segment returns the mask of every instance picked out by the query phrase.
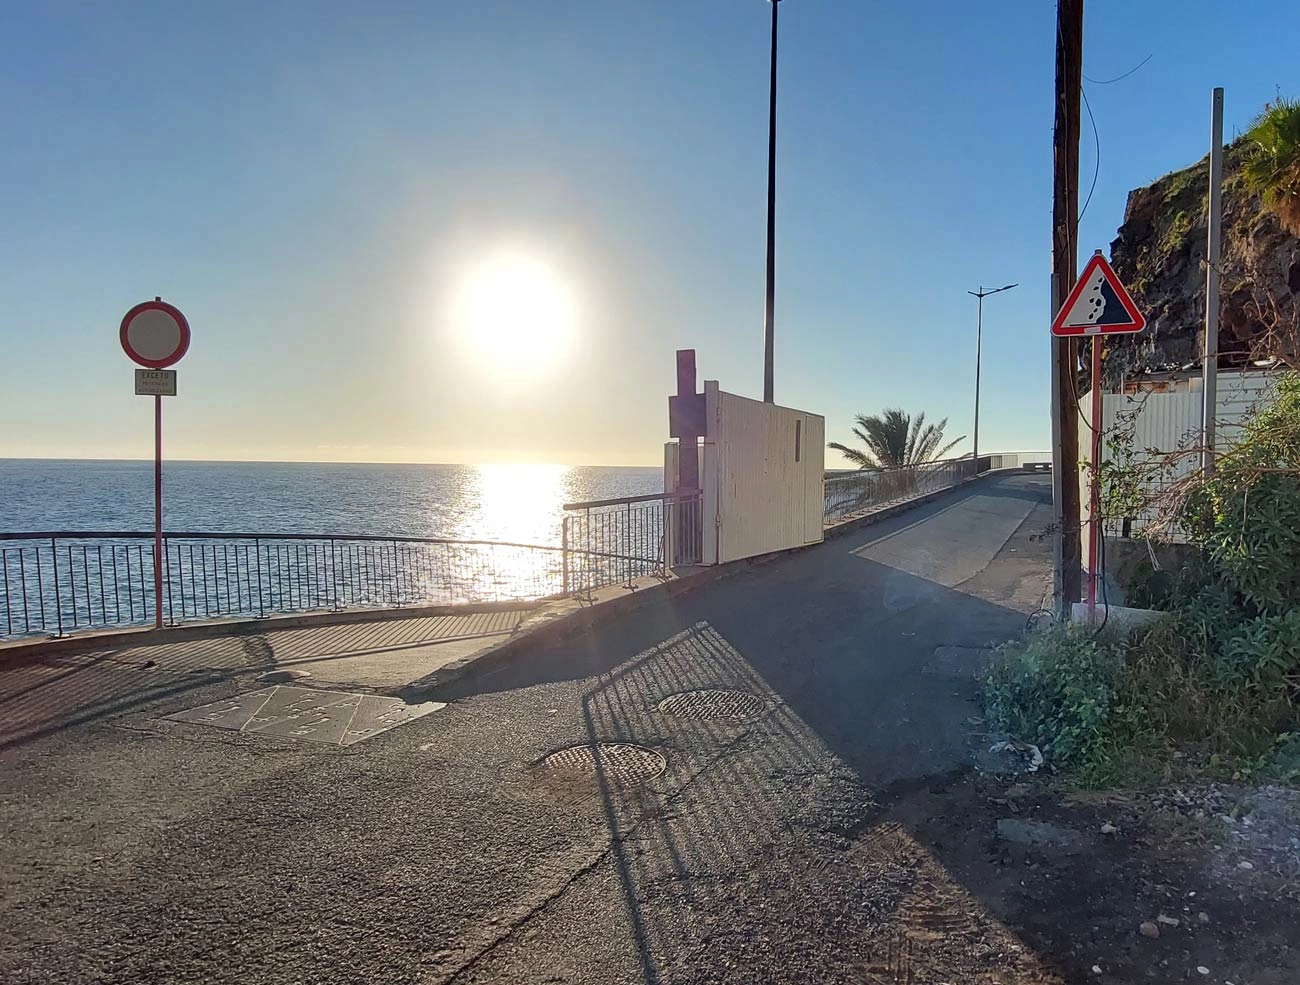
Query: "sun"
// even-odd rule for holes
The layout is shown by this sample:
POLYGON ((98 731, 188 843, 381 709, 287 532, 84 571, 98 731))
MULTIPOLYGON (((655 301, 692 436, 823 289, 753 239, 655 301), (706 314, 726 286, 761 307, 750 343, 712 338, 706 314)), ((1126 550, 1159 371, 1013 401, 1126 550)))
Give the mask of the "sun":
POLYGON ((537 375, 558 365, 572 345, 576 316, 572 294, 563 279, 548 265, 527 255, 503 254, 490 258, 471 270, 462 285, 457 302, 457 324, 469 356, 489 373, 507 375, 514 379, 537 375))

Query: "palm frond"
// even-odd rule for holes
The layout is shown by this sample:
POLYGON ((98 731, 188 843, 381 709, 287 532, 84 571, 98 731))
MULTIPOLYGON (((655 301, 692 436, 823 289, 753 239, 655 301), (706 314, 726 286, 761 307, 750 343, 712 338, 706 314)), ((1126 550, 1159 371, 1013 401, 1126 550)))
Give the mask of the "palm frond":
POLYGON ((933 460, 940 460, 955 446, 966 439, 966 436, 962 436, 950 442, 941 449, 938 450, 933 457, 933 460))
POLYGON ((926 424, 924 411, 913 418, 900 408, 888 408, 878 415, 856 415, 852 432, 866 450, 831 442, 828 447, 839 452, 859 468, 896 468, 919 464, 941 456, 965 438, 958 438, 941 447, 947 422, 946 418, 935 424, 926 424))
POLYGON ((859 450, 833 441, 828 447, 840 452, 860 470, 874 469, 878 467, 877 463, 870 455, 859 450))
POLYGON ((1285 230, 1300 236, 1300 101, 1279 99, 1269 104, 1253 123, 1245 135, 1252 145, 1252 154, 1243 167, 1243 174, 1249 187, 1259 195, 1264 205, 1276 214, 1285 230))

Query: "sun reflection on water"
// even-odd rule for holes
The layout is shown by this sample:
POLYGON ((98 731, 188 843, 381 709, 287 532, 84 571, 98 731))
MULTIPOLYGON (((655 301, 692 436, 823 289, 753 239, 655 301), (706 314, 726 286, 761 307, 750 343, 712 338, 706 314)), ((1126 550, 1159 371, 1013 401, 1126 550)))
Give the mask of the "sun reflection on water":
POLYGON ((475 475, 463 493, 469 501, 459 538, 493 540, 527 544, 559 545, 562 507, 565 501, 570 468, 562 465, 512 463, 475 466, 475 475))

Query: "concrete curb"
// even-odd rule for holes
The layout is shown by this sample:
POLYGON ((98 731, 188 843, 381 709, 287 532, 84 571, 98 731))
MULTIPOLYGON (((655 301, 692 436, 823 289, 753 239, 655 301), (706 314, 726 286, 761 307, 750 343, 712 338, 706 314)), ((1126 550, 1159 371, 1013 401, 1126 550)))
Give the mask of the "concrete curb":
POLYGON ((459 605, 436 605, 378 609, 361 609, 318 611, 282 615, 197 622, 161 629, 132 627, 34 640, 0 642, 0 668, 20 664, 51 655, 63 655, 91 650, 164 644, 231 635, 256 635, 279 630, 380 621, 426 616, 430 617, 541 608, 547 603, 535 601, 513 601, 459 605))
POLYGON ((573 600, 563 600, 544 607, 522 622, 510 639, 445 665, 426 677, 389 692, 411 703, 429 700, 433 692, 473 673, 489 673, 502 667, 526 648, 553 643, 570 638, 650 604, 684 594, 702 586, 720 581, 792 553, 785 551, 697 569, 685 575, 639 588, 614 597, 590 603, 573 600))
POLYGON ((847 518, 824 529, 824 540, 831 540, 845 535, 867 526, 886 520, 964 488, 969 485, 989 478, 1013 474, 1023 474, 1023 469, 1016 467, 990 470, 975 476, 969 477, 954 485, 901 502, 861 516, 847 518))

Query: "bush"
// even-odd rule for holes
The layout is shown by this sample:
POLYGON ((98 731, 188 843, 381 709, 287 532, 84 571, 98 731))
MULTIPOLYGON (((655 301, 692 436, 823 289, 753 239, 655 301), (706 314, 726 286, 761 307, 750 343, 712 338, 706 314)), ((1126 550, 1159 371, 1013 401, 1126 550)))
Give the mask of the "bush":
POLYGON ((1300 605, 1300 375, 1289 372, 1278 379, 1275 399, 1244 422, 1241 438, 1218 459, 1217 474, 1201 483, 1188 497, 1185 522, 1193 537, 1203 546, 1224 583, 1261 611, 1283 611, 1300 605))
POLYGON ((988 710, 995 723, 1014 737, 1037 745, 1062 765, 1085 762, 1105 736, 1123 663, 1119 649, 1113 643, 1097 642, 1080 626, 1057 628, 1001 647, 984 681, 988 710))
MULTIPOLYGON (((1134 596, 1169 611, 1169 616, 1123 641, 1093 638, 1094 629, 1079 626, 1059 628, 1002 647, 984 682, 990 719, 1017 739, 1035 743, 1084 785, 1159 783, 1189 773, 1228 777, 1258 776, 1300 783, 1300 526, 1300 375, 1280 376, 1275 401, 1250 416, 1238 441, 1219 457, 1216 475, 1197 482, 1186 502, 1185 522, 1201 557, 1168 572, 1139 567, 1134 596)), ((1112 477, 1112 487, 1121 501, 1126 485, 1112 477)))
POLYGON ((1294 609, 1279 615, 1261 615, 1241 625, 1224 649, 1217 668, 1222 680, 1230 687, 1251 687, 1287 700, 1293 696, 1300 678, 1300 611, 1294 609))

